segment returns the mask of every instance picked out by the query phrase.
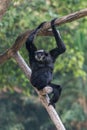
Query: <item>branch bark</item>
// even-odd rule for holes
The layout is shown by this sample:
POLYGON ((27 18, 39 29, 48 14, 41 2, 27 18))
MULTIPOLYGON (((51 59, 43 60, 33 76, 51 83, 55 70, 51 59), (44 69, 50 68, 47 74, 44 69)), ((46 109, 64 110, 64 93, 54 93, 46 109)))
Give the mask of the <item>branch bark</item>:
MULTIPOLYGON (((18 36, 15 42, 12 47, 2 54, 0 56, 0 64, 3 63, 10 58, 11 58, 12 55, 20 49, 25 42, 27 38, 31 32, 33 30, 27 30, 27 31, 18 36)), ((87 16, 87 8, 76 12, 62 17, 63 18, 59 18, 55 21, 55 25, 57 26, 61 25, 65 23, 71 22, 77 19, 79 19, 83 17, 87 16)), ((43 36, 50 36, 51 35, 52 37, 52 32, 47 29, 49 29, 51 25, 50 26, 50 22, 46 22, 43 27, 39 32, 38 35, 43 36)))
POLYGON ((5 13, 10 3, 10 0, 0 0, 0 19, 2 19, 2 17, 5 13))
MULTIPOLYGON (((65 130, 65 128, 60 119, 57 113, 52 105, 48 106, 49 100, 49 99, 48 95, 44 96, 41 95, 39 91, 36 90, 38 89, 35 89, 37 92, 40 99, 42 103, 46 109, 50 117, 54 123, 57 129, 58 130, 65 130)), ((27 65, 24 60, 18 52, 14 54, 13 57, 15 59, 19 66, 25 74, 28 79, 30 80, 31 72, 31 70, 27 65)))

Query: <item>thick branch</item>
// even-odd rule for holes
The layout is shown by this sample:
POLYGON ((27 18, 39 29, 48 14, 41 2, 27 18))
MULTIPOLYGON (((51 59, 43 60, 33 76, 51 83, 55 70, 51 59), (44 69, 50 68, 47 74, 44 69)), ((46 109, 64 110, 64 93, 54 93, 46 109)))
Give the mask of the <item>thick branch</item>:
MULTIPOLYGON (((87 8, 85 9, 84 9, 80 11, 70 14, 61 18, 56 19, 55 23, 54 24, 59 26, 60 25, 64 24, 65 23, 71 22, 82 17, 87 16, 87 8)), ((25 32, 19 36, 16 40, 15 45, 14 43, 13 47, 17 52, 19 50, 22 45, 26 40, 27 36, 28 37, 32 30, 31 31, 29 30, 25 32)), ((47 36, 52 35, 52 32, 48 30, 51 26, 50 22, 46 22, 43 27, 39 32, 38 35, 45 36, 46 36, 49 35, 47 36)))
MULTIPOLYGON (((48 106, 49 98, 48 96, 41 96, 41 93, 40 95, 39 91, 36 90, 39 96, 42 103, 46 109, 50 117, 54 123, 57 129, 58 130, 65 130, 65 128, 62 123, 57 113, 53 107, 52 105, 48 106)), ((31 70, 27 65, 24 60, 18 52, 14 54, 13 57, 15 59, 19 66, 25 74, 30 81, 31 71, 31 70)))
MULTIPOLYGON (((12 47, 4 53, 5 54, 0 55, 0 64, 4 62, 12 56, 12 54, 13 54, 19 50, 22 46, 23 44, 26 40, 26 39, 29 35, 31 31, 29 30, 25 32, 19 36, 18 37, 12 47)), ((55 25, 61 25, 65 23, 71 22, 82 17, 83 17, 87 16, 87 8, 76 12, 63 17, 58 19, 55 21, 55 25)), ((38 34, 39 35, 41 35, 46 36, 44 35, 48 36, 46 35, 51 35, 53 34, 49 31, 47 30, 49 29, 51 25, 50 26, 50 22, 46 22, 43 27, 38 34)))

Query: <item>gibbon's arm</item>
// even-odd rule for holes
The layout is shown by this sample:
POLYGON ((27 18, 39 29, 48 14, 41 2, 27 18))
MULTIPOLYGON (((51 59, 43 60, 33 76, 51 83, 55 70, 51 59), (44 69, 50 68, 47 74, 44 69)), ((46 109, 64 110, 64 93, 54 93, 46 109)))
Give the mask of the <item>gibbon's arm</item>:
POLYGON ((29 36, 26 41, 26 49, 28 50, 29 56, 31 59, 34 55, 34 53, 37 49, 34 44, 33 41, 34 43, 34 38, 36 34, 36 30, 34 30, 29 36))
POLYGON ((53 58, 54 62, 58 56, 59 55, 65 52, 66 48, 61 38, 59 31, 56 30, 54 23, 56 19, 52 20, 51 23, 52 31, 54 35, 56 41, 57 47, 51 50, 50 53, 53 58))
POLYGON ((34 44, 34 39, 37 34, 39 30, 43 25, 45 22, 42 23, 32 32, 31 33, 27 39, 26 42, 26 49, 28 50, 29 56, 32 60, 34 58, 34 54, 36 54, 33 52, 37 51, 37 49, 35 45, 34 44))

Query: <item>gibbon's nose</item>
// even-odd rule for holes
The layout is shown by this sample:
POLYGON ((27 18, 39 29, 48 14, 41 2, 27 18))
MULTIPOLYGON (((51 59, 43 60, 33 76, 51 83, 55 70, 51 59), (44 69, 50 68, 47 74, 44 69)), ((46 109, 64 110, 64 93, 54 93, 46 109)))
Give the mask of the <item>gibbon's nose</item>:
POLYGON ((38 54, 37 56, 38 60, 42 61, 43 59, 44 61, 45 57, 43 54, 38 54))
POLYGON ((44 54, 40 53, 38 54, 38 58, 43 58, 44 56, 44 54))
POLYGON ((42 55, 40 54, 38 54, 38 58, 40 59, 42 55))

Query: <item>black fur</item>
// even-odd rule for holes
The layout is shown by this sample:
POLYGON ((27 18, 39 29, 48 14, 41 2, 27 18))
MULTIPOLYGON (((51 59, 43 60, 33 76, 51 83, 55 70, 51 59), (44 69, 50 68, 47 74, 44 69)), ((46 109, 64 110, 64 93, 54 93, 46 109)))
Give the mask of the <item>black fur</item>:
POLYGON ((53 75, 54 63, 56 59, 60 54, 64 53, 66 49, 64 44, 60 36, 59 31, 58 33, 54 25, 55 19, 51 21, 51 25, 52 31, 54 35, 56 41, 57 47, 53 49, 49 52, 44 51, 44 56, 43 60, 39 61, 35 58, 35 53, 37 53, 37 55, 42 54, 41 52, 41 54, 36 52, 37 50, 37 49, 34 44, 33 42, 36 35, 39 30, 43 25, 45 23, 42 23, 31 33, 26 42, 26 47, 29 53, 29 59, 30 65, 32 70, 31 79, 30 79, 33 86, 37 88, 39 90, 40 90, 47 86, 48 85, 52 87, 53 89, 53 93, 52 91, 53 95, 52 98, 50 100, 50 104, 55 105, 55 104, 58 100, 60 96, 61 92, 61 86, 59 85, 51 84, 52 79, 53 75))

